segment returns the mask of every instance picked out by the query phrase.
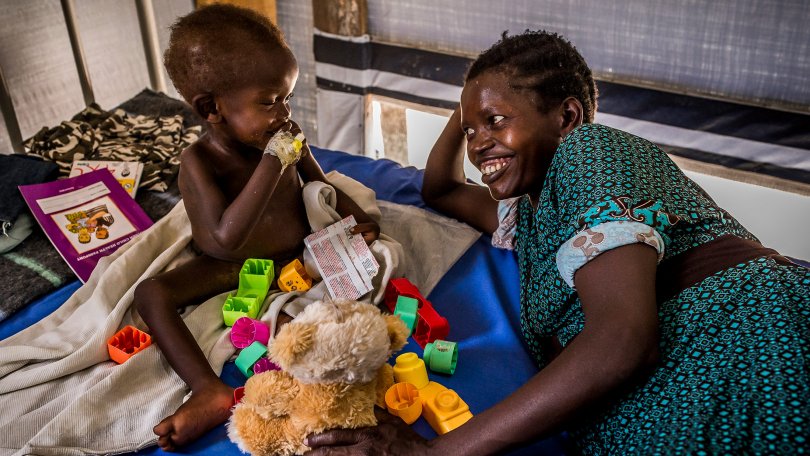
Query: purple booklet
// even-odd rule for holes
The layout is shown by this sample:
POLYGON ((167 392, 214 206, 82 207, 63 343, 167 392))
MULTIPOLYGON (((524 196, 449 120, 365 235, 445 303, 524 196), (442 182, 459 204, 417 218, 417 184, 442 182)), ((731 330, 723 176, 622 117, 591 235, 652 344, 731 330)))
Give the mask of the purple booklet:
POLYGON ((101 257, 109 255, 136 235, 150 227, 152 222, 143 210, 124 189, 108 169, 102 169, 74 177, 41 184, 19 186, 22 195, 34 216, 54 246, 82 282, 86 282, 101 257))

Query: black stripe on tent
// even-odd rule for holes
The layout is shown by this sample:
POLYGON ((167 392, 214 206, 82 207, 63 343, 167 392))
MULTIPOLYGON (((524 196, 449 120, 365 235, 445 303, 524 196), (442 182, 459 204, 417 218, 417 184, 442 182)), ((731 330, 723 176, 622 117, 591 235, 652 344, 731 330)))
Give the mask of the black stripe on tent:
POLYGON ((782 167, 774 164, 756 162, 735 157, 728 156, 687 148, 683 148, 659 144, 659 147, 666 153, 706 163, 720 165, 727 168, 746 171, 801 183, 806 183, 810 182, 810 172, 799 169, 782 167))
POLYGON ((461 87, 463 83, 467 68, 472 60, 464 57, 374 42, 359 43, 332 38, 319 35, 315 35, 314 42, 314 55, 317 62, 325 63, 358 70, 371 69, 455 85, 461 87))
POLYGON ((457 102, 450 102, 443 100, 419 96, 412 93, 408 93, 390 90, 379 87, 370 87, 364 88, 359 86, 347 84, 319 77, 316 77, 316 86, 321 89, 355 94, 359 95, 372 94, 383 96, 427 106, 437 107, 451 110, 456 108, 457 102))
POLYGON ((313 46, 314 57, 316 62, 331 64, 347 68, 362 70, 371 68, 371 48, 370 43, 358 43, 324 36, 316 34, 314 37, 313 46))
POLYGON ((692 130, 711 132, 722 135, 810 150, 810 116, 782 111, 690 96, 631 86, 599 80, 597 84, 599 90, 598 111, 692 130))
MULTIPOLYGON (((703 131, 756 141, 810 150, 810 115, 794 113, 715 100, 598 80, 599 96, 599 111, 611 114, 699 131, 703 131)), ((371 69, 461 86, 470 59, 453 55, 373 42, 358 43, 315 34, 314 49, 316 61, 360 70, 371 69)))

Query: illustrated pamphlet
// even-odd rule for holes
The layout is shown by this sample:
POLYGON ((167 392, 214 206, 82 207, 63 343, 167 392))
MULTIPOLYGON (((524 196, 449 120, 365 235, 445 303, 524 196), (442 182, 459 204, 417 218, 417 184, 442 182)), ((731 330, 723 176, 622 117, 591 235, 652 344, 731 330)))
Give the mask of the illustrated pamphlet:
POLYGON ((332 298, 358 299, 373 289, 371 279, 379 272, 379 265, 361 235, 354 235, 349 232, 356 224, 354 217, 350 216, 338 222, 314 233, 305 238, 305 244, 315 261, 318 270, 332 298))
POLYGON ((127 192, 134 198, 138 189, 143 171, 144 164, 140 162, 93 160, 75 160, 72 164, 69 177, 73 177, 101 169, 105 168, 109 170, 127 192))
POLYGON ((150 227, 152 222, 147 215, 120 184, 109 170, 105 168, 69 178, 40 184, 19 186, 22 195, 34 216, 52 243, 81 281, 86 282, 100 258, 112 253, 134 236, 150 227))

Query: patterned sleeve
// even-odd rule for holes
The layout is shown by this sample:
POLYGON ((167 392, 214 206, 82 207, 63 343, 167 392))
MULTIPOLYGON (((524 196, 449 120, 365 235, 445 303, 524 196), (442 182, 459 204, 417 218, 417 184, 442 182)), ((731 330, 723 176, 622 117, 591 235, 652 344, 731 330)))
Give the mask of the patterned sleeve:
POLYGON ((577 269, 600 254, 611 249, 634 243, 644 243, 656 248, 660 262, 669 241, 672 228, 681 221, 678 205, 670 203, 671 196, 678 200, 679 195, 667 195, 666 190, 674 177, 672 163, 660 149, 647 141, 623 132, 599 125, 586 125, 571 133, 560 147, 551 175, 558 214, 567 230, 563 235, 564 242, 557 251, 557 266, 566 282, 573 287, 573 276, 577 269))

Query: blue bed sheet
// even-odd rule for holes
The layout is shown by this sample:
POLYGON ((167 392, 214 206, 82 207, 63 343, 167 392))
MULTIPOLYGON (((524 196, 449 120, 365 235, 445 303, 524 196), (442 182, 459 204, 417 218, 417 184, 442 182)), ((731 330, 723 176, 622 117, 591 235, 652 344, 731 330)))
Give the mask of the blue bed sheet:
MULTIPOLYGON (((449 340, 457 342, 459 347, 458 366, 453 376, 429 373, 432 380, 456 391, 470 407, 473 414, 479 413, 501 400, 521 385, 536 372, 536 367, 520 341, 518 273, 514 253, 493 248, 488 237, 482 236, 449 271, 428 297, 438 312, 448 319, 450 327, 449 340)), ((335 151, 313 148, 313 153, 325 171, 336 170, 361 182, 376 191, 378 199, 425 208, 420 195, 423 173, 414 167, 403 167, 389 160, 376 160, 335 151)), ((76 281, 33 303, 0 324, 0 340, 34 323, 61 305, 81 285, 76 281)), ((183 450, 187 454, 210 454, 237 455, 242 453, 227 438, 225 426, 220 425, 183 450)), ((537 442, 510 454, 544 455, 564 454, 566 439, 561 435, 537 442)), ((232 363, 227 363, 221 376, 225 382, 233 386, 243 385, 245 379, 232 363)), ((421 434, 427 437, 436 435, 421 417, 413 426, 421 434)), ((422 349, 411 339, 401 353, 409 351, 422 355, 422 349)), ((164 454, 156 446, 137 452, 141 455, 164 454)))

